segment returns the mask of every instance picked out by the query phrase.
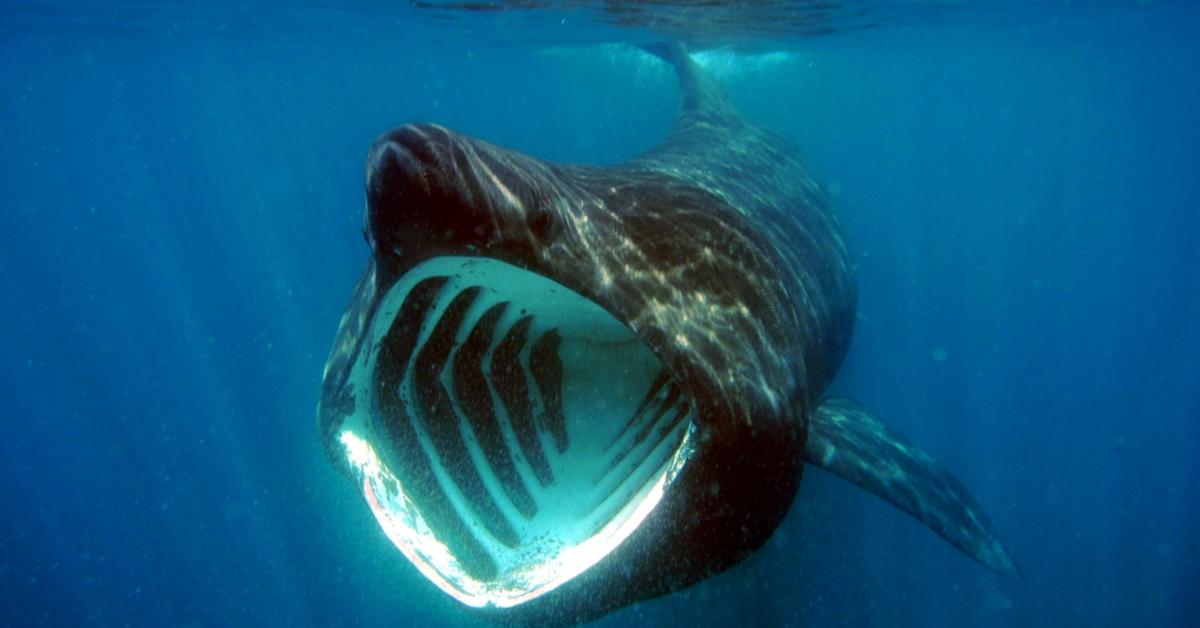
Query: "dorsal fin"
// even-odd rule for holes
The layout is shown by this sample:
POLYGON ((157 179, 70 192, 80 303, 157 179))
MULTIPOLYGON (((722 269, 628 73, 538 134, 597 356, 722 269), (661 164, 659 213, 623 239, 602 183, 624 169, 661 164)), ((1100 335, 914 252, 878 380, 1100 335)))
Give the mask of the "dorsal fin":
POLYGON ((676 70, 681 96, 681 108, 679 124, 683 125, 690 121, 702 121, 712 124, 739 124, 741 119, 734 108, 711 78, 705 73, 679 42, 661 42, 643 46, 644 50, 671 64, 676 70))

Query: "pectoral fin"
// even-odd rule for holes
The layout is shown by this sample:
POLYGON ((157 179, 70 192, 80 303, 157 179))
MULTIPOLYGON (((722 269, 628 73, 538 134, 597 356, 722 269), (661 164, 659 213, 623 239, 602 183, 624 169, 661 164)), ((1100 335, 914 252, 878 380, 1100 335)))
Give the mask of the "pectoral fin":
POLYGON ((1001 542, 982 508, 962 484, 947 470, 896 432, 888 428, 864 409, 846 399, 826 399, 811 416, 804 461, 822 468, 886 500, 916 518, 963 552, 997 573, 1021 578, 1019 569, 1001 542))

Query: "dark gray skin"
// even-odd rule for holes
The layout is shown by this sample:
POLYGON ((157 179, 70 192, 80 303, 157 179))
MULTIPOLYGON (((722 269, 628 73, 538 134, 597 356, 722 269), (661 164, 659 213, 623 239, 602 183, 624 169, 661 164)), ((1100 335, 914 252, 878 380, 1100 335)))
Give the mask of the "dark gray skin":
POLYGON ((908 510, 963 550, 1000 572, 1016 571, 975 503, 956 480, 917 450, 866 417, 847 430, 837 423, 857 410, 848 404, 820 407, 822 396, 845 356, 855 317, 856 294, 851 261, 829 203, 793 148, 774 134, 744 122, 681 48, 664 47, 657 52, 677 68, 683 107, 673 130, 658 148, 624 165, 600 168, 551 164, 431 125, 409 125, 385 134, 373 146, 368 157, 366 234, 373 255, 342 324, 326 373, 319 416, 321 434, 336 464, 346 465, 333 436, 355 402, 345 382, 379 298, 409 269, 437 255, 467 255, 494 258, 553 279, 599 304, 634 331, 670 371, 695 408, 697 450, 650 517, 623 544, 589 570, 550 593, 513 609, 484 611, 503 620, 583 622, 633 602, 678 590, 738 563, 765 542, 792 506, 806 458, 908 510), (924 473, 908 491, 898 491, 878 477, 885 461, 924 473), (813 418, 825 417, 820 442, 807 443, 813 418))

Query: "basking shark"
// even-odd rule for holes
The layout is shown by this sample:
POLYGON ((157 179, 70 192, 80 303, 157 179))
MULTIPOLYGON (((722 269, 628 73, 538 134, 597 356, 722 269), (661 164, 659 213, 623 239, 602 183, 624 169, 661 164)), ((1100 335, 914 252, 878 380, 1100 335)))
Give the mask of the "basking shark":
POLYGON ((684 587, 733 566, 763 544, 791 508, 805 463, 816 465, 891 502, 988 568, 1013 575, 1018 570, 974 497, 939 464, 850 400, 823 397, 845 355, 855 319, 856 295, 851 258, 825 195, 788 142, 744 120, 681 46, 651 48, 676 70, 683 102, 674 128, 660 146, 621 166, 588 167, 550 163, 429 124, 406 125, 379 137, 367 160, 365 234, 372 253, 342 320, 325 371, 318 413, 320 437, 331 459, 356 484, 385 534, 421 574, 447 594, 500 620, 575 622, 684 587))

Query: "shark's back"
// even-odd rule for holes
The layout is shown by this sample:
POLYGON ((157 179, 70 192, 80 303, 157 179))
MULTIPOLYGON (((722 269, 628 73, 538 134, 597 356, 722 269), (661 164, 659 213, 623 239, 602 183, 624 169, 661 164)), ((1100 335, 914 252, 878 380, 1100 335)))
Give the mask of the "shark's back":
POLYGON ((799 151, 782 136, 746 121, 694 61, 678 44, 649 48, 677 69, 682 103, 673 128, 658 146, 624 165, 597 169, 566 169, 566 175, 603 202, 603 212, 592 213, 593 219, 615 221, 610 233, 591 226, 601 255, 613 256, 612 268, 631 272, 634 285, 639 267, 672 268, 679 280, 647 284, 645 290, 666 292, 664 283, 680 288, 677 293, 624 300, 645 305, 673 297, 675 307, 662 309, 664 320, 654 320, 654 311, 624 312, 632 319, 687 335, 689 347, 704 356, 693 362, 712 366, 712 379, 727 384, 743 383, 747 389, 731 395, 743 400, 764 393, 780 397, 738 412, 737 420, 800 420, 828 386, 847 351, 855 317, 856 293, 850 258, 829 200, 810 173, 799 151), (606 243, 621 239, 638 244, 639 250, 623 256, 606 243), (718 340, 711 337, 714 326, 726 330, 718 340), (688 303, 689 296, 699 296, 700 302, 688 303), (697 333, 688 334, 689 321, 697 333))

